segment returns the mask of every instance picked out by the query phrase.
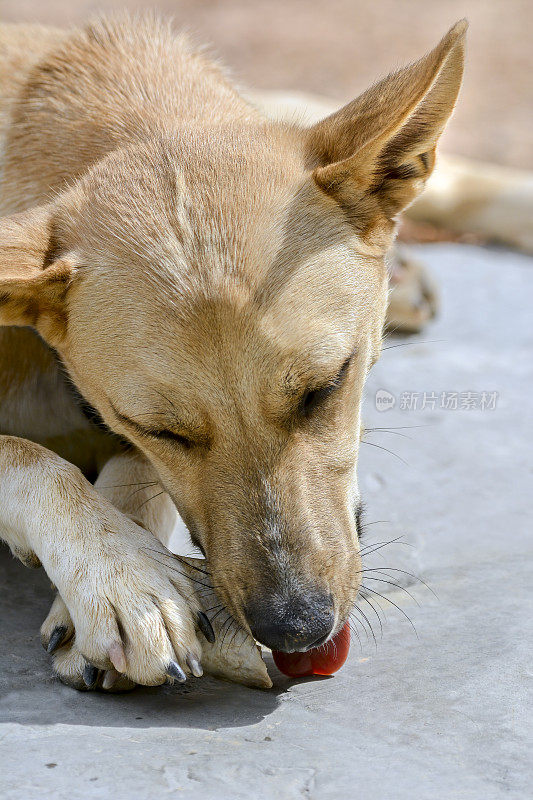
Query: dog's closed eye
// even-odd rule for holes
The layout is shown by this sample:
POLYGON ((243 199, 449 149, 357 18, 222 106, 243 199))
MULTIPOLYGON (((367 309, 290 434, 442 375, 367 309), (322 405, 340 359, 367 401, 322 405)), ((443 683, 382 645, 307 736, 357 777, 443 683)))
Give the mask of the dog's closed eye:
POLYGON ((320 387, 312 389, 307 389, 301 397, 299 407, 299 415, 306 418, 310 417, 327 399, 331 395, 341 386, 343 382, 353 357, 353 353, 343 364, 341 368, 334 378, 326 384, 320 387))
POLYGON ((186 450, 190 450, 198 444, 188 437, 170 430, 164 430, 159 430, 155 431, 149 430, 145 430, 145 432, 154 437, 173 441, 177 443, 186 450))
POLYGON ((166 440, 174 442, 181 446, 185 450, 190 450, 198 446, 204 446, 207 444, 205 437, 194 439, 188 436, 169 429, 162 429, 154 428, 142 425, 119 411, 111 403, 111 406, 116 416, 121 423, 131 430, 142 436, 166 440))
POLYGON ((336 387, 328 385, 319 389, 309 390, 306 391, 301 399, 299 411, 300 411, 301 416, 308 417, 319 407, 334 390, 336 387))

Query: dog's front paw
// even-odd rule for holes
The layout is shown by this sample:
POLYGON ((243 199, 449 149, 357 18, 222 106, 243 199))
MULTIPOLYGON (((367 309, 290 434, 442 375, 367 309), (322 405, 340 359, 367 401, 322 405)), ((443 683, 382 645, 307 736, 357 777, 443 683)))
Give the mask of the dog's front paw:
POLYGON ((57 650, 53 657, 53 664, 54 672, 63 683, 80 691, 86 691, 97 690, 115 693, 130 691, 137 685, 124 675, 118 673, 115 669, 101 670, 89 663, 77 648, 74 639, 57 650))
POLYGON ((56 601, 44 626, 43 639, 53 649, 74 636, 74 648, 68 646, 68 652, 56 652, 56 669, 70 683, 77 683, 80 671, 85 672, 86 684, 92 674, 81 668, 81 656, 96 670, 108 671, 113 669, 133 682, 145 685, 160 685, 169 679, 184 683, 188 674, 201 675, 201 647, 196 635, 199 607, 191 581, 176 566, 173 558, 151 534, 120 513, 107 509, 102 513, 76 522, 79 533, 69 535, 69 549, 60 552, 54 541, 54 550, 46 552, 46 567, 62 598, 56 601), (61 607, 62 601, 68 610, 67 620, 61 607))
POLYGON ((81 691, 99 690, 110 692, 124 692, 132 689, 137 685, 125 676, 120 674, 113 668, 106 670, 99 670, 87 661, 78 649, 74 640, 74 627, 68 610, 61 597, 57 595, 47 617, 41 627, 41 641, 44 648, 53 658, 54 673, 65 684, 81 691))

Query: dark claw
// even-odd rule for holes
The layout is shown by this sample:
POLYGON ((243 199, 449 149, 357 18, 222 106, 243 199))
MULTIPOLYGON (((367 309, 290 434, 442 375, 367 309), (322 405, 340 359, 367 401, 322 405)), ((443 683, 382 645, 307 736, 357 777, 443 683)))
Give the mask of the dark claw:
POLYGON ((51 635, 46 649, 49 654, 53 654, 58 648, 61 644, 67 632, 67 627, 62 625, 60 626, 56 626, 51 635))
POLYGON ((167 675, 181 683, 184 683, 186 680, 186 674, 181 668, 175 661, 171 661, 167 667, 167 675))
POLYGON ((192 675, 197 678, 203 676, 203 670, 201 665, 199 661, 194 657, 192 653, 188 653, 186 659, 188 665, 191 670, 192 675))
POLYGON ((98 668, 91 664, 87 663, 84 668, 83 673, 83 680, 87 688, 91 688, 95 685, 98 678, 98 668))
POLYGON ((211 624, 207 616, 204 612, 199 612, 197 618, 198 622, 198 626, 208 642, 213 643, 215 642, 215 633, 211 624))

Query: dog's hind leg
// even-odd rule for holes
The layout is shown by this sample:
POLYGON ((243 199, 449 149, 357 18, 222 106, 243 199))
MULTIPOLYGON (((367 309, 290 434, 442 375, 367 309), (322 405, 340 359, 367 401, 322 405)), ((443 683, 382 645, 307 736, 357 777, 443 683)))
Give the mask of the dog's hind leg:
MULTIPOLYGON (((15 555, 34 561, 40 560, 63 599, 55 604, 53 614, 61 621, 63 600, 73 624, 63 634, 64 639, 74 630, 78 663, 71 683, 77 684, 80 671, 84 685, 91 687, 97 683, 101 670, 110 671, 113 666, 130 681, 150 685, 162 684, 167 678, 185 680, 186 672, 197 672, 201 651, 195 628, 198 605, 191 583, 175 567, 164 548, 153 535, 119 510, 90 484, 75 467, 39 445, 16 437, 0 436, 0 535, 9 545, 15 555)), ((61 631, 55 638, 55 644, 62 643, 61 631)), ((66 653, 57 652, 58 664, 66 653)), ((61 676, 68 680, 65 670, 61 676)))
POLYGON ((438 308, 438 294, 436 286, 425 266, 405 253, 402 247, 395 245, 389 257, 389 285, 390 291, 386 319, 386 330, 391 333, 418 333, 436 315, 438 308))

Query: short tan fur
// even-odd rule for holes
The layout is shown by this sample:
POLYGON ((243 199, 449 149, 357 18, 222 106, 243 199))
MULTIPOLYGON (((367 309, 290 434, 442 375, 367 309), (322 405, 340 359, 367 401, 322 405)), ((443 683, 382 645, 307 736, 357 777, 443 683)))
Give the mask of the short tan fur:
MULTIPOLYGON (((362 391, 367 373, 379 356, 388 292, 386 256, 395 235, 397 215, 418 195, 434 165, 436 143, 455 104, 461 82, 466 22, 458 22, 426 57, 386 78, 338 112, 310 128, 269 120, 241 97, 223 69, 155 17, 105 19, 72 32, 4 26, 0 30, 0 115, 3 146, 0 209, 0 356, 0 470, 23 481, 40 480, 33 459, 21 461, 20 448, 28 447, 48 477, 38 534, 29 526, 15 536, 12 503, 21 501, 12 477, 5 481, 0 508, 0 532, 16 552, 38 556, 59 589, 74 624, 79 650, 103 669, 108 668, 110 647, 122 630, 129 679, 154 684, 165 678, 165 661, 198 648, 189 604, 182 585, 165 622, 179 631, 150 644, 157 657, 148 654, 146 621, 122 608, 122 596, 141 610, 149 593, 146 561, 135 545, 130 520, 101 505, 89 485, 51 450, 89 473, 120 457, 129 476, 133 457, 164 488, 206 554, 218 594, 242 626, 254 626, 251 609, 277 595, 294 598, 312 589, 332 598, 335 632, 344 624, 358 591, 360 562, 356 514, 359 498, 356 477, 362 391), (114 611, 101 598, 112 580, 107 569, 107 537, 79 529, 80 504, 106 519, 128 543, 130 572, 114 577, 114 611), (72 559, 58 555, 45 498, 73 523, 64 529, 63 548, 83 556, 81 588, 73 586, 72 559), (62 369, 111 430, 132 444, 130 453, 87 421, 62 369), (77 487, 71 498, 56 495, 58 463, 77 487), (100 608, 89 626, 82 618, 100 608)), ((159 526, 113 492, 112 503, 160 536, 159 526)))

